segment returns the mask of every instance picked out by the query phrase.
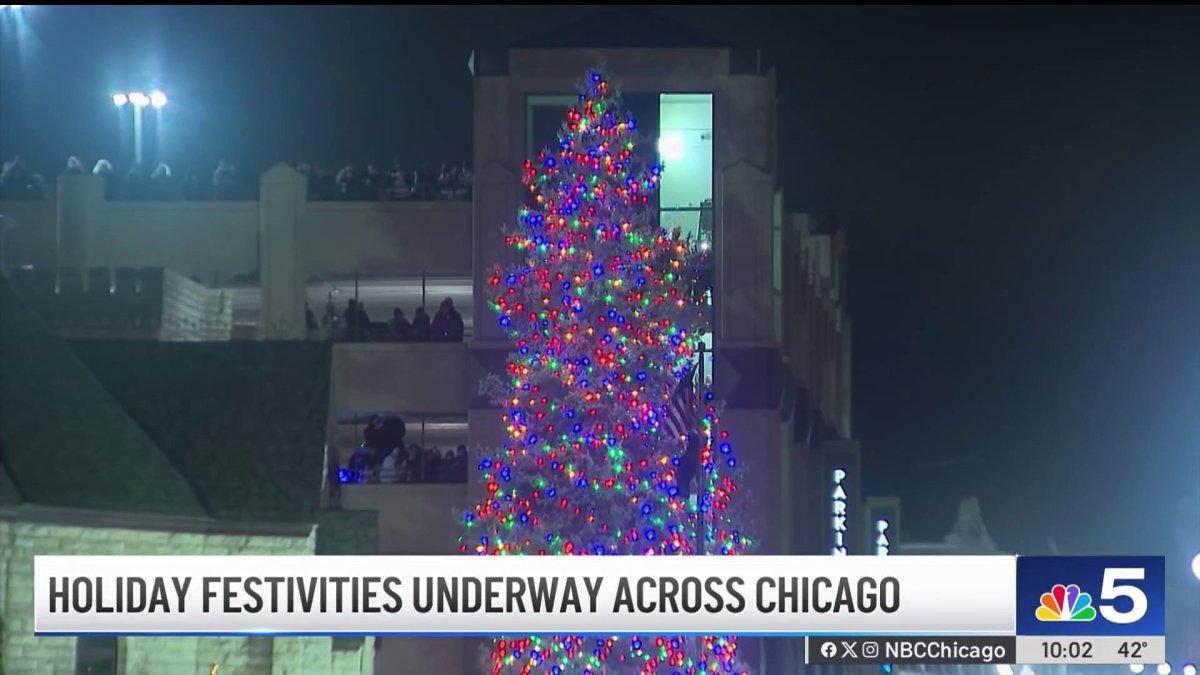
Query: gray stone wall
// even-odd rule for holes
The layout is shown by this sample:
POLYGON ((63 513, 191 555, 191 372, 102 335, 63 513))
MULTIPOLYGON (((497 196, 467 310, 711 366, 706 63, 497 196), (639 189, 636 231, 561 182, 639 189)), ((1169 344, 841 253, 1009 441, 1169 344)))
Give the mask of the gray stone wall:
MULTIPOLYGON (((164 554, 191 555, 313 555, 316 546, 315 530, 305 537, 218 535, 67 526, 0 521, 0 666, 0 673, 7 675, 75 675, 75 638, 34 637, 33 612, 33 564, 35 555, 141 555, 164 554)), ((207 675, 213 662, 220 664, 220 675, 365 675, 373 672, 374 655, 370 640, 363 640, 357 650, 334 651, 331 638, 216 637, 204 638, 166 637, 119 638, 119 671, 125 675, 207 675)))

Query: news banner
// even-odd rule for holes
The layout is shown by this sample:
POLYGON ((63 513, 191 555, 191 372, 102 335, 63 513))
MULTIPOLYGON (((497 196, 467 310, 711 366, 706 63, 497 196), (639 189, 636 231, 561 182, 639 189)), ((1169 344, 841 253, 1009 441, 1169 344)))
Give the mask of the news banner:
POLYGON ((1162 557, 857 556, 539 557, 484 557, 38 556, 35 560, 35 632, 40 636, 387 635, 720 635, 804 637, 809 664, 1145 664, 1165 661, 1164 561, 1162 557))

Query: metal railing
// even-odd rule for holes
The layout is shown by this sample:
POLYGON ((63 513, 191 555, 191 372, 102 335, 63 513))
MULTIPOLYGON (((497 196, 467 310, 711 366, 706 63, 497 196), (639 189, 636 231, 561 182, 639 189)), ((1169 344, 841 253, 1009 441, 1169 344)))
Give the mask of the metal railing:
POLYGON ((346 411, 336 417, 335 436, 330 438, 331 456, 331 475, 339 484, 358 483, 464 483, 468 473, 467 428, 466 419, 458 415, 407 415, 397 411, 346 411), (383 436, 374 442, 387 446, 396 445, 390 451, 369 447, 364 436, 369 421, 376 417, 383 419, 383 436), (404 435, 389 435, 388 429, 397 430, 391 425, 396 419, 404 422, 404 435))
MULTIPOLYGON (((446 290, 448 280, 459 281, 458 277, 442 277, 422 271, 419 278, 419 296, 406 299, 410 307, 400 307, 405 313, 404 318, 408 325, 393 325, 391 311, 384 300, 385 321, 369 320, 357 325, 348 321, 347 310, 351 299, 356 304, 363 302, 364 293, 359 288, 374 281, 387 282, 360 277, 357 272, 345 280, 330 279, 322 281, 328 288, 323 309, 319 318, 310 305, 307 318, 307 334, 310 339, 359 342, 441 342, 460 343, 471 337, 473 324, 471 306, 463 307, 464 301, 468 303, 473 299, 469 280, 465 289, 446 290), (431 301, 437 305, 452 295, 460 295, 456 308, 463 322, 463 335, 437 335, 432 332, 438 309, 429 305, 431 301), (424 312, 425 321, 420 324, 417 320, 417 308, 424 312), (338 301, 344 296, 345 300, 340 307, 338 301)), ((397 285, 412 284, 415 278, 393 280, 397 285)), ((372 311, 379 317, 379 307, 372 307, 372 311)))
POLYGON ((380 458, 378 452, 362 444, 356 448, 347 462, 338 464, 337 481, 341 484, 419 484, 466 483, 469 470, 467 453, 456 451, 442 452, 434 448, 422 448, 415 445, 395 450, 387 456, 380 458))

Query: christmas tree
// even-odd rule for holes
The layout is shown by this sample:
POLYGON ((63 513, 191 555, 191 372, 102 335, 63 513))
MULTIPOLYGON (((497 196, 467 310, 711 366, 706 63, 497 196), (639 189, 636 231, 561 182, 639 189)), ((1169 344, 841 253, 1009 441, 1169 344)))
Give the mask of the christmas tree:
MULTIPOLYGON (((732 555, 744 552, 751 543, 739 528, 738 467, 709 391, 692 392, 699 341, 705 327, 702 300, 707 289, 698 287, 707 254, 695 242, 660 227, 653 198, 663 169, 640 154, 635 121, 622 111, 618 95, 600 73, 587 74, 576 107, 568 110, 557 145, 525 163, 523 181, 529 192, 517 226, 504 237, 522 261, 512 269, 498 269, 491 280, 494 312, 516 346, 504 374, 484 384, 504 411, 506 446, 484 455, 479 465, 487 497, 467 514, 462 552, 490 555, 732 555)), ((741 672, 733 637, 647 636, 501 637, 494 642, 488 661, 493 673, 666 673, 741 672)))

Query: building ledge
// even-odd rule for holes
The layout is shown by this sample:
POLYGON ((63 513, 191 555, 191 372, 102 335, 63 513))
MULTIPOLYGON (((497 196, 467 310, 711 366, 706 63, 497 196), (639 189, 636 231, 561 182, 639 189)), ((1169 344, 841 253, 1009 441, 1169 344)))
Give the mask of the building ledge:
POLYGON ((212 535, 253 536, 304 538, 310 537, 315 524, 299 523, 242 523, 222 521, 206 518, 49 507, 26 504, 0 507, 0 520, 30 524, 96 528, 150 531, 212 535))

